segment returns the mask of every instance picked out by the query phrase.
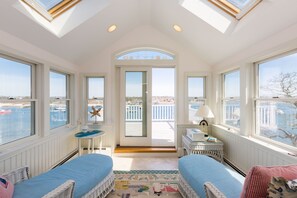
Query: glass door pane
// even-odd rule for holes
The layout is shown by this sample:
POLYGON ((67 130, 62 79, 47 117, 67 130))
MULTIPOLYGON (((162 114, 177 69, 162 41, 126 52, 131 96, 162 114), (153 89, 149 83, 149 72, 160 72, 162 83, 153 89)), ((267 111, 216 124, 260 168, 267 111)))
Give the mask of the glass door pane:
POLYGON ((174 140, 175 132, 174 134, 175 118, 175 68, 153 68, 152 71, 152 116, 152 146, 174 146, 174 140))
POLYGON ((126 71, 125 74, 125 106, 126 104, 125 113, 125 137, 147 137, 147 71, 126 71))

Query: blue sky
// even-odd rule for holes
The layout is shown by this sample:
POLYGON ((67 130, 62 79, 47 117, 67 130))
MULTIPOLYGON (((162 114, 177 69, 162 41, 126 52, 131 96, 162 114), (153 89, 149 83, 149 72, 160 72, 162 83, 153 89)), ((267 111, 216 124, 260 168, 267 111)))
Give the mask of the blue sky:
MULTIPOLYGON (((175 70, 172 68, 153 68, 152 71, 152 96, 174 96, 174 82, 175 70)), ((127 72, 126 75, 126 96, 131 97, 140 97, 142 94, 142 84, 147 82, 142 79, 142 72, 127 72)))
POLYGON ((139 60, 147 60, 160 59, 164 59, 173 60, 173 58, 172 56, 165 53, 151 50, 139 50, 141 51, 137 51, 126 53, 128 54, 121 55, 117 58, 120 60, 130 59, 139 60))
POLYGON ((50 72, 50 97, 53 97, 66 98, 66 75, 54 72, 50 72))
POLYGON ((224 90, 225 92, 225 97, 239 97, 240 95, 240 73, 239 71, 235 71, 230 73, 229 73, 225 75, 225 80, 224 78, 225 84, 224 90))
POLYGON ((204 78, 202 77, 189 77, 188 80, 188 96, 191 97, 205 97, 203 92, 204 88, 204 78))
POLYGON ((95 97, 99 98, 100 97, 104 97, 104 78, 100 77, 97 78, 93 77, 94 78, 90 77, 88 79, 89 92, 88 90, 88 98, 90 99, 95 97))
POLYGON ((283 57, 268 61, 260 64, 259 67, 259 76, 260 82, 259 80, 260 94, 262 96, 274 96, 273 94, 268 91, 264 89, 261 89, 261 87, 267 87, 270 80, 271 80, 276 77, 281 73, 286 73, 297 72, 297 53, 295 53, 288 56, 283 57))
POLYGON ((49 10, 54 7, 58 4, 64 0, 36 0, 44 9, 49 10))
POLYGON ((31 74, 31 68, 30 66, 25 64, 12 61, 2 58, 0 58, 0 96, 11 97, 18 97, 16 96, 26 97, 31 96, 31 82, 30 78, 31 74))

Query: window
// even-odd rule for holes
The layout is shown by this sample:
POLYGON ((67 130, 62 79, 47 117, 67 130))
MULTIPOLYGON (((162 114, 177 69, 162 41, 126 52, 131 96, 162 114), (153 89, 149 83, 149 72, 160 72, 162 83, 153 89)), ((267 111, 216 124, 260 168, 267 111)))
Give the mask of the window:
POLYGON ((195 116, 195 114, 200 107, 201 106, 205 104, 206 97, 205 96, 205 83, 206 77, 194 76, 189 76, 187 77, 188 93, 188 118, 190 122, 197 122, 198 120, 202 120, 202 118, 199 118, 195 116))
POLYGON ((104 77, 87 77, 87 100, 88 118, 88 122, 103 122, 104 120, 104 77), (99 116, 93 116, 92 118, 92 114, 89 113, 93 111, 92 107, 93 108, 96 108, 94 109, 99 110, 99 116))
POLYGON ((223 74, 223 97, 222 101, 223 111, 223 120, 222 118, 223 124, 233 127, 238 128, 240 127, 240 74, 239 70, 238 70, 226 73, 223 74))
POLYGON ((118 55, 116 59, 119 60, 174 60, 174 55, 170 54, 170 53, 154 49, 145 49, 139 50, 138 48, 138 50, 121 53, 122 54, 118 55))
POLYGON ((69 114, 69 105, 70 101, 69 94, 69 81, 70 75, 68 74, 61 73, 54 71, 50 71, 50 129, 52 129, 60 127, 66 125, 70 123, 69 114))
POLYGON ((229 14, 233 16, 238 19, 240 19, 244 16, 252 9, 259 4, 262 0, 208 0, 229 14))
POLYGON ((266 138, 275 142, 295 147, 297 147, 297 74, 297 53, 286 54, 280 57, 261 62, 256 64, 258 73, 257 92, 257 98, 255 102, 256 116, 256 135, 266 138))
POLYGON ((45 18, 49 21, 51 21, 58 16, 69 9, 70 8, 80 2, 80 0, 21 0, 28 5, 45 18))
POLYGON ((34 81, 34 72, 35 66, 32 64, 24 62, 19 60, 8 58, 1 56, 0 59, 0 125, 0 145, 31 136, 35 134, 35 105, 36 101, 35 96, 34 81))

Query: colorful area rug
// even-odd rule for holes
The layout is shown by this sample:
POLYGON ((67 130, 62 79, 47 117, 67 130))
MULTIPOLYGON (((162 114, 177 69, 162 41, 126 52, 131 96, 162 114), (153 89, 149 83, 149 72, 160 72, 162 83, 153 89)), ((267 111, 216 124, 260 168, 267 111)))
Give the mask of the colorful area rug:
POLYGON ((131 171, 114 171, 115 175, 115 191, 109 194, 108 198, 115 198, 119 197, 123 198, 127 198, 154 197, 163 197, 182 198, 178 190, 178 170, 133 170, 131 171))

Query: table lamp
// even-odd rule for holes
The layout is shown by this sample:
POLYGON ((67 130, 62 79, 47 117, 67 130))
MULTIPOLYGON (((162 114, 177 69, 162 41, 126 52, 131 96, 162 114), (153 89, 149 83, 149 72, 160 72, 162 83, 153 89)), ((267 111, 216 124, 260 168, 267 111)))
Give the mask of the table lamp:
POLYGON ((200 107, 197 111, 195 115, 195 116, 200 117, 201 117, 204 119, 198 124, 200 125, 204 125, 208 126, 208 123, 204 118, 214 118, 214 115, 211 110, 207 105, 204 105, 200 107))

